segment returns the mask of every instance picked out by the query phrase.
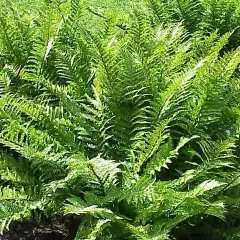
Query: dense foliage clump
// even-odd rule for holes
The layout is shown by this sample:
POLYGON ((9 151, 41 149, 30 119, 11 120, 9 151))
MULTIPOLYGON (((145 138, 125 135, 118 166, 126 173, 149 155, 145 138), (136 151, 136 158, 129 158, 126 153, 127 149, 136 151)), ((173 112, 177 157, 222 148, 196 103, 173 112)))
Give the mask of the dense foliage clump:
POLYGON ((239 147, 240 107, 240 79, 238 67, 240 62, 238 31, 240 4, 233 0, 166 1, 144 0, 135 2, 113 1, 39 1, 2 1, 0 21, 0 178, 0 212, 1 232, 16 220, 21 221, 57 215, 71 215, 80 222, 76 239, 159 239, 196 239, 199 231, 201 239, 238 239, 240 235, 239 221, 240 197, 239 147))

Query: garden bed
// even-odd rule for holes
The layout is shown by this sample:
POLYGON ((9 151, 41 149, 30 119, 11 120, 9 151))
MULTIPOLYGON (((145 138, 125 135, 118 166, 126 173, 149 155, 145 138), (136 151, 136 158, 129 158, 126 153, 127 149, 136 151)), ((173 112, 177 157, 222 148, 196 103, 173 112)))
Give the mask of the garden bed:
POLYGON ((10 226, 9 231, 5 231, 3 235, 1 237, 0 235, 0 240, 73 240, 76 234, 76 228, 73 223, 73 222, 65 219, 63 220, 56 219, 53 221, 48 221, 39 223, 32 221, 19 222, 15 222, 10 226))

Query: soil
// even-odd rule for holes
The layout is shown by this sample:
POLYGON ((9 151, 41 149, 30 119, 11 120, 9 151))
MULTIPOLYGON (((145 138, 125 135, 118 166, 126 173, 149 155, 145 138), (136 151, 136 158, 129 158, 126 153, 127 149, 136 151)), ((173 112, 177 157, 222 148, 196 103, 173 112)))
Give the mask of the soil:
POLYGON ((61 220, 55 219, 54 221, 48 222, 44 222, 38 223, 33 221, 17 222, 12 223, 9 229, 9 231, 5 231, 3 235, 1 236, 0 234, 0 240, 74 240, 76 233, 77 229, 77 225, 75 222, 68 219, 61 220))

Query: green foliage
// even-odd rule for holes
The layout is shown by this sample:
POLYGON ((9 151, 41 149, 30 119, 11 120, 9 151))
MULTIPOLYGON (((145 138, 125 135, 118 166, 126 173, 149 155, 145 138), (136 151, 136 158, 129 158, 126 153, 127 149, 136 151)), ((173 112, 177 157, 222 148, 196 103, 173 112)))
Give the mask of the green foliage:
MULTIPOLYGON (((144 1, 137 4, 118 6, 121 11, 115 15, 110 7, 105 13, 97 5, 77 0, 67 1, 39 1, 39 5, 32 12, 30 7, 36 5, 35 1, 29 3, 29 9, 22 0, 9 5, 3 2, 0 36, 0 59, 2 67, 0 74, 0 206, 1 233, 12 221, 28 219, 40 213, 49 216, 56 214, 75 215, 80 224, 76 239, 174 239, 175 232, 211 216, 223 223, 231 216, 236 222, 227 226, 230 230, 226 233, 231 240, 240 232, 235 229, 239 207, 239 128, 240 80, 238 70, 240 59, 240 48, 225 51, 235 33, 222 31, 216 32, 217 24, 208 11, 213 1, 144 1), (207 35, 199 34, 207 29, 213 33, 207 35), (86 24, 90 18, 92 23, 86 24)), ((237 13, 232 23, 227 23, 227 30, 233 30, 237 13)), ((219 10, 230 13, 231 0, 227 6, 219 10)))
POLYGON ((234 33, 232 37, 229 42, 227 47, 231 49, 236 48, 239 44, 239 33, 240 11, 240 5, 239 1, 235 0, 162 0, 158 1, 154 0, 146 0, 147 5, 154 13, 153 15, 154 21, 162 23, 162 22, 166 23, 171 22, 182 21, 187 29, 191 32, 200 32, 200 34, 208 35, 216 30, 222 35, 228 32, 233 31, 234 33))

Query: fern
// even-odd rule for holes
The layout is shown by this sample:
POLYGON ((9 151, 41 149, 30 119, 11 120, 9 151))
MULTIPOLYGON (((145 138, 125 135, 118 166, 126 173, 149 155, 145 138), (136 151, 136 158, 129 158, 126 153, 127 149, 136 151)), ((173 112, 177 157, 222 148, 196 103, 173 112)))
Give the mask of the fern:
MULTIPOLYGON (((1 20, 0 61, 3 67, 0 71, 0 210, 1 232, 13 222, 32 218, 35 212, 40 212, 50 217, 55 214, 74 216, 80 222, 76 239, 173 239, 180 230, 213 218, 221 226, 228 226, 224 222, 230 214, 236 221, 237 217, 233 212, 239 210, 239 147, 239 74, 237 69, 240 62, 239 49, 226 50, 235 33, 216 32, 214 23, 207 18, 207 1, 158 1, 149 0, 122 6, 120 14, 115 14, 100 3, 93 4, 75 0, 59 4, 55 1, 43 2, 33 11, 34 17, 30 19, 30 7, 23 11, 24 0, 9 6, 3 1, 4 16, 1 20), (199 30, 215 31, 207 36, 199 30), (20 11, 15 15, 18 6, 20 11)), ((239 232, 228 230, 230 239, 239 232)), ((228 3, 227 12, 232 8, 228 3)))

